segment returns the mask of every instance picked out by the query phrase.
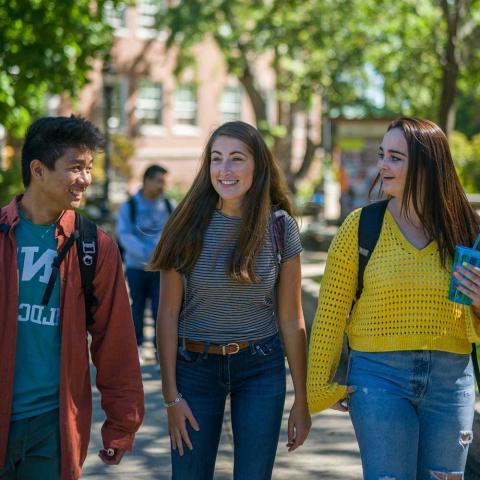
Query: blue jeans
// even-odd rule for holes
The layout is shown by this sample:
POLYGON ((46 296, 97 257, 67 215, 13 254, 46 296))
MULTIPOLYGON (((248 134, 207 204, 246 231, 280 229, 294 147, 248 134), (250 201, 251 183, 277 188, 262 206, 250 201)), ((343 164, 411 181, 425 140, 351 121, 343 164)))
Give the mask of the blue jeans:
MULTIPOLYGON (((159 287, 160 277, 159 272, 147 272, 143 270, 131 268, 126 268, 126 275, 132 301, 132 314, 135 328, 135 332, 138 346, 142 346, 144 339, 143 329, 144 327, 144 313, 147 298, 150 298, 152 314, 155 326, 159 300, 159 287)), ((154 338, 154 346, 156 342, 154 338)))
POLYGON ((5 480, 60 480, 60 455, 59 410, 55 410, 31 417, 10 422, 8 442, 4 468, 0 468, 0 479, 5 480))
POLYGON ((348 379, 348 384, 356 387, 356 392, 351 395, 349 401, 350 414, 360 449, 365 480, 393 479, 398 480, 424 480, 443 477, 434 475, 438 472, 463 475, 469 446, 471 442, 475 397, 473 370, 470 356, 437 351, 400 351, 380 353, 351 352, 348 379))
POLYGON ((215 462, 221 433, 226 397, 230 394, 232 427, 234 444, 234 480, 269 480, 271 476, 277 447, 283 412, 286 385, 284 355, 278 333, 276 335, 257 342, 252 342, 250 346, 233 355, 227 356, 187 352, 179 345, 176 368, 177 387, 188 403, 200 427, 200 432, 195 432, 187 421, 188 431, 193 447, 192 451, 185 447, 183 456, 178 455, 178 450, 172 450, 172 479, 177 480, 213 480, 215 462))

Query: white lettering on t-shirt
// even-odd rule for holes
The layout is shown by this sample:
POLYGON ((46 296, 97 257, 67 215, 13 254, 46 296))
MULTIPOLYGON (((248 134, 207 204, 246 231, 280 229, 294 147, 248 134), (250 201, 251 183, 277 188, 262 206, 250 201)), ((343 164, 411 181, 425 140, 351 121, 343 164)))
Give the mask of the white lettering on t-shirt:
POLYGON ((54 326, 58 325, 58 317, 59 309, 57 308, 50 308, 50 313, 49 317, 47 316, 44 317, 42 323, 49 326, 54 326))
POLYGON ((22 302, 19 306, 18 322, 27 322, 29 321, 36 324, 50 326, 58 326, 59 322, 59 308, 46 307, 42 305, 30 305, 22 302))
POLYGON ((19 305, 19 310, 18 321, 22 321, 24 322, 28 321, 28 320, 30 316, 31 307, 29 304, 23 303, 19 305), (22 309, 25 309, 25 314, 23 315, 20 313, 22 309))
POLYGON ((52 268, 51 267, 53 260, 57 254, 56 250, 48 249, 35 261, 33 255, 39 251, 39 247, 22 247, 20 252, 24 254, 24 262, 21 280, 24 281, 30 281, 39 271, 43 269, 43 274, 38 279, 38 281, 47 284, 50 277, 52 268))
POLYGON ((39 324, 42 324, 42 314, 44 307, 45 306, 39 305, 33 305, 32 307, 30 319, 31 322, 39 324))

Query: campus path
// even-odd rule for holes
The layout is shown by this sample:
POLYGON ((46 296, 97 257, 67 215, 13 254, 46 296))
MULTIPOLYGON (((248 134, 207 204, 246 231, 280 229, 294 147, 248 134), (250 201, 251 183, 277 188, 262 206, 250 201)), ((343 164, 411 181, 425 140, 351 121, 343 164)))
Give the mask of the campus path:
MULTIPOLYGON (((170 453, 165 410, 163 406, 159 373, 152 364, 142 367, 146 400, 146 413, 144 423, 136 439, 133 453, 127 454, 118 466, 104 466, 96 454, 101 447, 100 430, 104 415, 100 408, 98 391, 94 390, 94 421, 89 452, 82 477, 91 480, 102 480, 106 478, 113 480, 166 480, 170 478, 170 453)), ((315 416, 309 438, 305 444, 293 453, 288 453, 285 445, 287 436, 286 432, 288 413, 286 408, 284 416, 273 477, 274 480, 300 479, 305 480, 321 479, 330 480, 358 480, 362 478, 358 449, 348 416, 339 412, 329 411, 315 416)), ((227 414, 224 425, 215 474, 215 480, 232 480, 232 446, 229 420, 227 414)), ((293 400, 291 383, 289 384, 286 405, 290 406, 293 400)))
MULTIPOLYGON (((351 424, 348 415, 329 410, 313 417, 312 430, 306 443, 295 452, 288 453, 286 447, 288 410, 293 402, 292 384, 288 382, 286 406, 273 476, 274 480, 300 479, 305 480, 321 479, 330 480, 358 480, 362 478, 359 454, 351 424)), ((144 423, 137 436, 133 452, 125 456, 119 466, 104 466, 96 454, 101 447, 100 430, 103 419, 103 412, 100 407, 98 392, 94 388, 94 421, 89 452, 82 477, 91 480, 103 480, 107 473, 110 480, 166 480, 170 478, 170 452, 166 416, 161 393, 160 374, 154 363, 142 366, 143 379, 146 398, 146 411, 144 423)), ((321 252, 304 252, 302 256, 303 274, 303 300, 304 312, 307 323, 312 322, 318 291, 318 284, 311 279, 323 274, 326 254, 321 252)), ((215 480, 232 480, 232 442, 229 416, 227 411, 217 461, 215 475, 215 480)))

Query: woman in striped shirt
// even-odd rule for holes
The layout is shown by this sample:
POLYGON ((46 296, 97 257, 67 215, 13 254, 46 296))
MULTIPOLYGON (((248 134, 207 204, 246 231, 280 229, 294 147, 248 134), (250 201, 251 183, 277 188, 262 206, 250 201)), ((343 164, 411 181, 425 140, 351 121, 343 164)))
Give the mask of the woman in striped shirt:
POLYGON ((226 397, 230 395, 234 451, 234 480, 262 480, 271 478, 285 400, 285 367, 283 350, 278 328, 281 332, 295 391, 295 400, 289 415, 287 448, 292 451, 303 443, 311 427, 306 398, 306 339, 300 292, 301 273, 299 255, 302 249, 285 181, 276 162, 256 129, 244 122, 229 122, 215 130, 206 145, 200 170, 192 186, 167 223, 152 260, 151 268, 161 271, 160 305, 157 324, 163 395, 166 403, 172 451, 172 479, 212 479, 224 413, 226 397))

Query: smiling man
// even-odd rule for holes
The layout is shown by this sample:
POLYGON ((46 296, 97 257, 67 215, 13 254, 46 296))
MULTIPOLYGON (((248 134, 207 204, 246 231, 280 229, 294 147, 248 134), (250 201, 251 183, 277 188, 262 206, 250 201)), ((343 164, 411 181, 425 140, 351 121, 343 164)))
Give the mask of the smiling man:
MULTIPOLYGON (((22 152, 22 175, 26 191, 0 210, 0 350, 3 356, 0 371, 0 479, 73 480, 79 478, 88 447, 92 412, 87 331, 92 335, 91 354, 97 369, 96 383, 101 393, 106 420, 102 428, 104 449, 98 455, 107 464, 118 464, 125 451, 131 449, 134 437, 143 417, 143 390, 136 345, 120 257, 116 244, 101 230, 97 229, 92 253, 96 256, 96 268, 92 284, 96 304, 91 308, 87 306, 82 285, 86 285, 80 270, 76 239, 81 233, 74 209, 78 207, 91 181, 93 155, 103 147, 103 138, 96 127, 85 119, 73 117, 42 117, 28 128, 22 152), (64 245, 72 245, 68 252, 64 245)), ((85 261, 85 249, 80 257, 85 261)))

